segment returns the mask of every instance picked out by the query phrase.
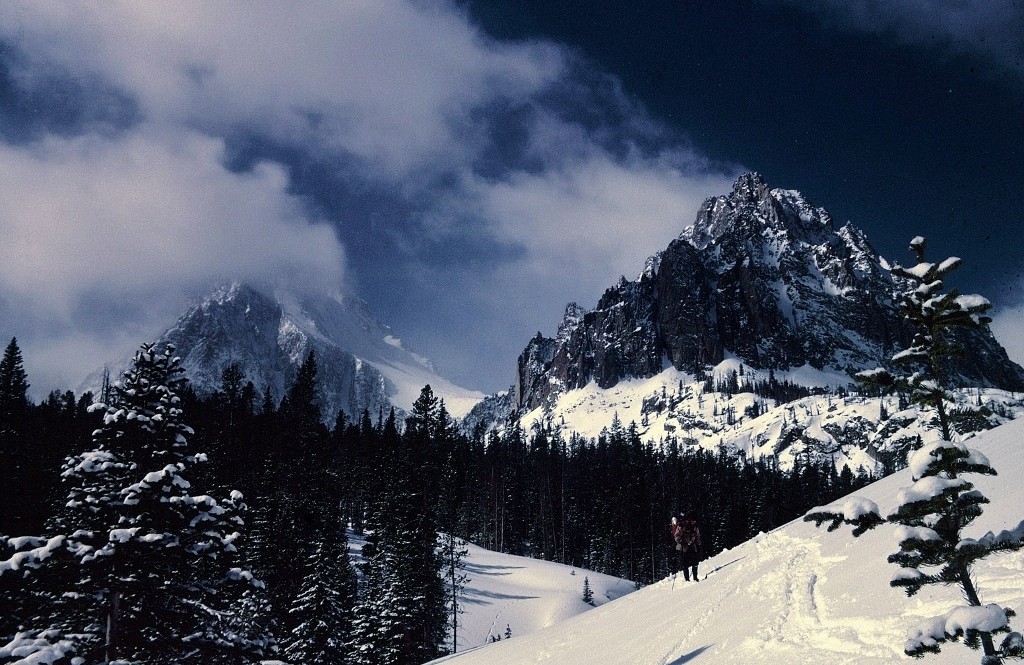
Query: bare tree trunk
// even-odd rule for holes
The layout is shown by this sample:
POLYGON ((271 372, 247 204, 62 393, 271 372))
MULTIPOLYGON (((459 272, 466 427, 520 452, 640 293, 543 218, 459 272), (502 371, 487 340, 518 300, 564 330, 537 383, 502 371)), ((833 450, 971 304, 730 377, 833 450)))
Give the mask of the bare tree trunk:
POLYGON ((107 616, 104 654, 105 662, 109 663, 116 660, 116 653, 118 641, 120 600, 120 592, 116 590, 111 590, 107 616))
MULTIPOLYGON (((964 563, 958 562, 958 570, 961 584, 965 594, 969 602, 972 606, 981 606, 981 602, 971 579, 969 571, 967 567, 964 563)), ((997 655, 991 633, 987 632, 979 631, 985 657, 997 655)))
POLYGON ((457 581, 454 536, 450 534, 447 535, 450 540, 449 558, 450 574, 450 581, 452 592, 452 624, 453 630, 452 649, 452 653, 457 653, 458 613, 458 602, 457 598, 458 594, 457 581))

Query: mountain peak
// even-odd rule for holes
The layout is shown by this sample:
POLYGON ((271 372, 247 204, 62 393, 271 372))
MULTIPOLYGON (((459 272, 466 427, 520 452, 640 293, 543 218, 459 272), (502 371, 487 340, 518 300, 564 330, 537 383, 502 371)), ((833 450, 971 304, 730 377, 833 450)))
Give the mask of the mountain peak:
POLYGON ((734 183, 732 192, 733 198, 738 199, 743 202, 756 203, 760 201, 766 197, 770 190, 767 183, 759 172, 748 172, 740 175, 734 183))
MULTIPOLYGON (((282 286, 235 281, 222 284, 182 315, 158 340, 158 344, 174 343, 192 385, 200 392, 212 392, 218 388, 224 368, 236 362, 260 393, 267 388, 279 400, 310 350, 316 350, 324 418, 331 422, 340 409, 355 418, 366 409, 373 415, 390 409, 409 410, 424 385, 429 383, 437 395, 445 400, 450 413, 461 417, 483 396, 462 388, 439 376, 430 361, 410 351, 389 327, 377 320, 366 303, 352 294, 293 292, 282 286)), ((103 375, 99 372, 85 381, 92 390, 103 375)))
POLYGON ((698 212, 695 222, 680 234, 680 238, 701 251, 728 238, 758 245, 760 238, 783 237, 812 245, 828 243, 835 231, 832 219, 828 212, 810 202, 798 191, 769 187, 763 176, 755 171, 739 175, 730 194, 708 198, 698 212))
MULTIPOLYGON (((837 229, 829 213, 794 190, 769 187, 760 173, 741 174, 730 193, 705 200, 694 223, 664 250, 653 256, 635 282, 622 281, 606 291, 592 311, 570 304, 555 338, 534 338, 518 362, 514 409, 526 410, 553 405, 560 395, 592 383, 605 390, 625 379, 653 377, 671 364, 676 371, 697 375, 731 357, 753 368, 782 371, 808 367, 842 376, 888 363, 895 351, 909 344, 913 331, 901 320, 892 296, 895 287, 891 273, 860 230, 849 224, 837 229)), ((959 342, 970 351, 963 361, 950 364, 949 375, 956 383, 1017 390, 1024 385, 1024 369, 1012 363, 989 331, 964 332, 959 342)))

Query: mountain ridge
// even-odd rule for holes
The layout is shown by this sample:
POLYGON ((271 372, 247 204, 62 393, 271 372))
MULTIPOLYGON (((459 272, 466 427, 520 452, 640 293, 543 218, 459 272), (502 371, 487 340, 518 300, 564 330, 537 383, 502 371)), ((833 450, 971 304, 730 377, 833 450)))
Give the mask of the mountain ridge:
MULTIPOLYGON (((476 413, 524 413, 540 407, 549 410, 563 393, 593 384, 608 389, 624 379, 653 377, 669 367, 698 376, 733 355, 755 369, 785 370, 806 366, 848 374, 878 366, 889 366, 892 355, 908 345, 913 331, 899 318, 895 294, 905 287, 891 272, 891 264, 874 250, 863 231, 849 223, 837 228, 830 214, 796 191, 769 187, 763 177, 754 172, 740 175, 729 194, 707 198, 698 211, 695 221, 663 250, 649 258, 636 280, 621 279, 601 296, 595 308, 588 310, 570 302, 554 337, 534 336, 518 358, 514 382, 509 394, 493 396, 476 413)), ((949 380, 955 385, 1024 390, 1024 369, 1012 362, 987 328, 980 331, 954 331, 954 339, 968 348, 964 359, 948 364, 949 380)))

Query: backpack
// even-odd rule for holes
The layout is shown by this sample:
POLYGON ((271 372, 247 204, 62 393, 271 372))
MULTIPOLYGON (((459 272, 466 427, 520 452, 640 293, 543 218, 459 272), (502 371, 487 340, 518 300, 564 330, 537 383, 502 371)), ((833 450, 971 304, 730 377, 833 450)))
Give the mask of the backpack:
POLYGON ((680 525, 675 534, 675 539, 678 545, 681 545, 683 550, 691 550, 696 549, 698 542, 698 529, 696 523, 690 524, 685 523, 680 525))

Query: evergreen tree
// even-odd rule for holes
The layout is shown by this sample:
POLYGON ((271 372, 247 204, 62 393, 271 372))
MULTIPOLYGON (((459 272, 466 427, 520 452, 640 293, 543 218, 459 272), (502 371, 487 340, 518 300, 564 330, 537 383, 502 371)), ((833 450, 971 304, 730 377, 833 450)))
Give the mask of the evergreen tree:
POLYGON ((38 489, 40 481, 37 463, 40 451, 29 449, 26 433, 26 417, 29 406, 27 391, 29 387, 21 353, 16 338, 12 338, 0 360, 0 469, 4 470, 5 481, 0 489, 0 534, 16 535, 22 533, 29 523, 28 514, 35 508, 39 500, 38 489))
POLYGON ((29 403, 27 395, 28 386, 27 375, 24 369, 23 360, 16 338, 12 338, 0 360, 0 429, 8 426, 11 420, 23 414, 29 403))
POLYGON ((864 383, 909 393, 913 401, 935 410, 943 440, 950 440, 952 432, 945 404, 954 398, 945 385, 943 365, 947 358, 960 355, 963 351, 947 337, 951 328, 978 328, 991 320, 981 315, 991 308, 991 302, 978 295, 960 295, 955 288, 943 294, 945 276, 963 265, 961 259, 954 257, 948 258, 938 264, 925 262, 926 240, 919 236, 911 240, 910 247, 919 261, 912 269, 894 265, 891 274, 909 281, 912 287, 901 296, 900 311, 904 319, 917 330, 911 346, 893 356, 893 363, 918 366, 920 370, 901 375, 894 375, 882 368, 859 373, 856 378, 864 383))
POLYGON ((593 591, 590 585, 588 577, 585 577, 583 585, 582 598, 584 602, 588 604, 593 605, 593 591))
POLYGON ((353 662, 362 665, 416 665, 441 655, 446 632, 445 588, 440 576, 441 560, 436 550, 437 532, 431 515, 421 511, 422 500, 402 486, 406 484, 398 480, 396 489, 383 500, 370 525, 374 532, 374 543, 368 554, 362 594, 354 612, 352 651, 353 662))
POLYGON ((464 571, 465 567, 464 562, 465 558, 468 554, 468 549, 463 542, 450 533, 443 533, 440 540, 440 553, 443 564, 442 574, 445 584, 447 613, 451 630, 452 653, 457 652, 458 642, 459 615, 464 612, 459 600, 469 580, 468 576, 464 571))
POLYGON ((915 483, 899 492, 896 512, 882 519, 877 505, 866 499, 851 496, 843 505, 813 509, 804 519, 820 525, 828 521, 830 532, 845 523, 854 526, 853 534, 857 536, 883 523, 900 525, 900 551, 889 556, 888 561, 901 567, 890 582, 893 587, 902 587, 910 597, 926 585, 959 585, 968 604, 921 624, 909 632, 905 652, 912 657, 930 652, 938 653, 942 643, 964 638, 968 647, 984 649, 983 665, 994 665, 1006 659, 1024 657, 1024 639, 1019 632, 1010 633, 1009 620, 1014 614, 1012 610, 993 604, 983 604, 971 576, 971 568, 975 562, 993 553, 1024 549, 1024 520, 1013 530, 975 540, 963 538, 962 531, 982 513, 982 505, 989 502, 964 476, 972 473, 995 475, 995 471, 979 452, 956 442, 938 441, 915 451, 909 460, 915 483), (1009 633, 999 647, 995 646, 994 635, 1009 633))
POLYGON ((322 419, 321 400, 319 392, 317 359, 315 350, 311 349, 300 366, 296 375, 281 406, 282 413, 292 424, 309 429, 316 429, 322 419))
POLYGON ((270 458, 262 471, 265 498, 260 506, 260 570, 268 583, 277 624, 284 634, 291 634, 296 627, 297 617, 288 611, 296 601, 305 577, 303 567, 294 564, 313 557, 321 536, 341 523, 341 485, 331 464, 329 452, 330 440, 322 416, 316 352, 310 350, 289 387, 277 413, 263 416, 273 425, 267 435, 272 442, 270 458))
POLYGON ((983 605, 971 576, 972 564, 994 552, 1024 549, 1024 521, 1014 530, 976 540, 963 538, 962 531, 982 513, 981 505, 990 502, 963 476, 974 473, 994 476, 996 472, 982 454, 950 439, 950 428, 944 405, 949 396, 942 381, 941 360, 956 351, 944 337, 946 328, 984 325, 986 320, 978 315, 991 307, 981 296, 958 296, 955 289, 944 295, 942 278, 961 264, 959 259, 948 259, 937 265, 924 262, 925 239, 917 237, 910 242, 919 262, 913 269, 893 268, 893 272, 917 285, 902 297, 901 311, 906 320, 920 329, 909 348, 893 357, 895 362, 912 362, 924 365, 925 371, 897 377, 882 369, 862 373, 858 378, 877 385, 904 387, 915 401, 935 409, 940 423, 942 439, 916 450, 908 460, 915 484, 898 492, 896 511, 883 519, 875 503, 853 496, 841 505, 812 509, 804 518, 819 525, 828 521, 830 532, 843 524, 852 524, 855 537, 884 523, 899 524, 900 551, 888 556, 888 561, 902 567, 889 582, 911 596, 927 585, 959 585, 967 604, 919 625, 909 633, 904 652, 915 658, 929 652, 938 653, 943 643, 964 638, 966 646, 983 649, 982 665, 994 665, 1010 658, 1024 658, 1024 636, 1009 631, 1009 620, 1014 611, 994 604, 983 605), (998 648, 994 636, 1009 633, 998 648))
MULTIPOLYGON (((244 636, 227 628, 234 600, 260 584, 245 568, 233 567, 244 507, 241 494, 234 491, 226 501, 191 492, 189 473, 206 456, 188 452, 188 438, 194 432, 182 422, 180 365, 170 345, 161 352, 144 344, 121 383, 114 384, 111 403, 93 405, 104 413, 103 425, 93 433, 94 449, 68 459, 62 474, 68 486, 67 505, 53 521, 47 539, 22 539, 17 573, 37 577, 52 603, 43 616, 29 618, 36 634, 21 634, 17 639, 31 643, 14 662, 47 662, 50 656, 74 654, 80 664, 117 661, 126 664, 247 662, 263 655, 268 643, 264 636, 244 636)), ((12 572, 11 566, 0 565, 0 571, 12 572)))
POLYGON ((348 556, 348 542, 343 533, 331 528, 323 537, 306 564, 306 576, 289 611, 297 624, 290 636, 284 652, 289 661, 306 665, 336 665, 346 662, 357 581, 348 556))

